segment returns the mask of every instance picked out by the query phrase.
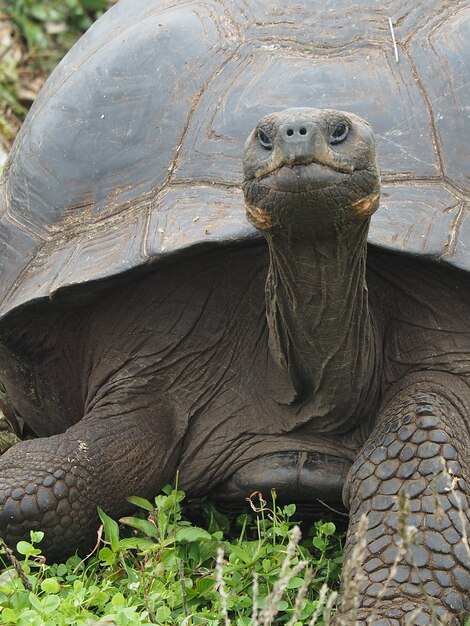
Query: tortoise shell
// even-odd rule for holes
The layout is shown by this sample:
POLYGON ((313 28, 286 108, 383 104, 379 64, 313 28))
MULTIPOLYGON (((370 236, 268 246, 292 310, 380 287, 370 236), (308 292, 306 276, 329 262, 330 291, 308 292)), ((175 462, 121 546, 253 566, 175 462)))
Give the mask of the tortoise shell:
POLYGON ((241 157, 245 139, 260 117, 272 111, 295 106, 331 107, 354 112, 369 120, 377 133, 379 160, 383 177, 382 205, 372 222, 370 242, 396 251, 424 255, 466 270, 470 269, 469 171, 468 62, 470 55, 470 5, 432 0, 338 0, 319 3, 312 0, 227 0, 223 1, 121 0, 90 28, 52 74, 32 108, 11 151, 0 188, 0 316, 70 286, 106 279, 196 245, 245 240, 258 236, 246 220, 240 184, 242 177, 241 157))

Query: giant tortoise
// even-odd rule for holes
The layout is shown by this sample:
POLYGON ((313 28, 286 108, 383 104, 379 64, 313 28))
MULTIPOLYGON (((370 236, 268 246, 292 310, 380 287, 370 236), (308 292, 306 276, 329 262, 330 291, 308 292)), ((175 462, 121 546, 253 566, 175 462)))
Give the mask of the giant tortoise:
POLYGON ((470 10, 468 3, 421 0, 297 0, 121 0, 79 41, 54 72, 35 103, 12 150, 0 190, 0 372, 4 410, 27 437, 0 459, 0 532, 12 546, 32 528, 45 530, 44 551, 52 559, 92 545, 97 525, 97 504, 116 517, 128 511, 128 495, 152 496, 179 471, 179 484, 191 496, 210 494, 232 502, 275 486, 280 497, 306 502, 345 503, 351 514, 346 556, 350 555, 363 514, 368 520, 358 612, 359 623, 402 624, 420 608, 414 623, 461 623, 470 606, 470 557, 461 539, 468 521, 470 366, 470 263, 468 89, 470 10), (406 523, 418 529, 405 557, 400 557, 398 498, 410 509, 406 523), (376 131, 383 190, 378 211, 380 187, 373 133, 364 116, 376 131))

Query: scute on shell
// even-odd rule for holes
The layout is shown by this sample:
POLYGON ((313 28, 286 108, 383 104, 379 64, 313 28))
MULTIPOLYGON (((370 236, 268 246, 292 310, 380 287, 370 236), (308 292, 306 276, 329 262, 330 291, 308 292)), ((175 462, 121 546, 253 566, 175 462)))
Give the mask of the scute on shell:
POLYGON ((0 188, 0 317, 36 299, 50 296, 68 286, 109 279, 128 270, 198 245, 247 240, 258 235, 246 220, 241 190, 241 158, 245 138, 263 115, 286 107, 309 106, 346 109, 367 118, 376 131, 383 182, 381 205, 371 224, 370 243, 400 252, 423 255, 468 270, 470 266, 469 197, 469 126, 465 108, 470 98, 467 67, 470 54, 470 7, 462 3, 458 8, 433 0, 384 1, 380 4, 338 0, 328 10, 312 0, 299 0, 290 10, 284 1, 179 2, 174 0, 120 0, 84 35, 55 70, 35 103, 12 150, 0 188), (395 60, 388 20, 391 15, 398 44, 399 64, 395 60))

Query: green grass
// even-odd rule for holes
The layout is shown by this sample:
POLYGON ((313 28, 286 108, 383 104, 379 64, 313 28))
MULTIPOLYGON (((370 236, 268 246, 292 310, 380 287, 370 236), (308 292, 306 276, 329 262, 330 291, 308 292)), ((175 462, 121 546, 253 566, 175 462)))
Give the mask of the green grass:
POLYGON ((46 70, 50 71, 81 34, 107 9, 110 4, 107 0, 44 0, 10 0, 4 9, 6 14, 17 27, 25 41, 33 63, 40 65, 46 70))
MULTIPOLYGON (((238 626, 273 623, 300 626, 309 622, 319 602, 320 590, 325 583, 332 589, 338 588, 342 556, 342 538, 332 522, 316 522, 300 541, 295 521, 296 505, 277 506, 274 493, 272 506, 268 509, 265 503, 254 512, 241 513, 233 523, 209 503, 200 503, 198 510, 205 522, 199 526, 183 517, 184 493, 168 486, 152 503, 140 498, 131 499, 143 513, 139 516, 122 518, 122 527, 100 510, 103 529, 102 538, 92 555, 84 559, 73 556, 62 564, 47 564, 40 552, 41 532, 31 533, 31 542, 20 541, 17 548, 24 558, 15 566, 21 569, 20 576, 4 553, 3 558, 5 569, 0 575, 0 624, 59 626, 67 624, 108 624, 209 625, 232 624, 238 626)), ((320 616, 317 624, 325 623, 320 616)))

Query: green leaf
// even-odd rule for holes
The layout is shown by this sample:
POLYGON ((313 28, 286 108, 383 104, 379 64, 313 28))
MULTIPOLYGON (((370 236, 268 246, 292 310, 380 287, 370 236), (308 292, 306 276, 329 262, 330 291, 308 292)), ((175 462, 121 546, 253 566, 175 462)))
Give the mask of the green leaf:
POLYGON ((118 592, 112 597, 111 602, 114 608, 122 608, 126 606, 126 602, 124 597, 122 593, 118 592))
POLYGON ((227 515, 220 512, 210 503, 206 502, 204 507, 203 514, 206 519, 207 529, 211 534, 222 531, 222 534, 228 534, 230 530, 230 521, 227 515))
POLYGON ((169 512, 178 513, 180 509, 179 504, 184 498, 184 492, 174 490, 166 496, 157 496, 155 499, 156 508, 161 512, 169 512))
POLYGON ((113 565, 115 563, 116 559, 116 552, 113 552, 109 547, 105 546, 99 550, 98 556, 101 562, 105 563, 109 565, 113 565))
POLYGON ((46 49, 48 41, 47 37, 40 26, 33 21, 29 19, 24 15, 15 14, 14 19, 21 30, 26 40, 30 50, 36 47, 40 49, 46 49))
POLYGON ((176 541, 181 542, 189 542, 212 540, 212 536, 205 530, 201 528, 197 527, 189 526, 191 527, 183 527, 178 529, 176 533, 176 541))
POLYGON ((2 610, 1 615, 2 623, 7 624, 11 623, 16 624, 19 616, 17 611, 7 607, 2 610))
POLYGON ((37 555, 41 553, 41 550, 34 548, 34 547, 31 543, 24 541, 19 541, 17 544, 16 548, 19 553, 23 555, 28 556, 37 555))
POLYGON ((81 3, 83 7, 86 11, 97 11, 101 10, 103 11, 107 8, 107 4, 105 0, 81 0, 81 3))
POLYGON ((220 542, 214 538, 210 541, 205 541, 198 544, 199 550, 199 555, 200 563, 202 564, 209 559, 215 557, 217 553, 217 548, 220 542))
POLYGON ((119 548, 119 527, 115 520, 110 517, 98 506, 98 513, 103 524, 105 536, 105 538, 110 544, 113 552, 117 552, 119 548))
POLYGON ((66 565, 63 563, 62 563, 57 566, 56 574, 60 577, 64 577, 67 574, 68 570, 66 565))
POLYGON ((137 506, 150 512, 154 511, 154 506, 147 500, 143 498, 135 496, 128 497, 128 501, 137 506))
POLYGON ((275 568, 275 563, 270 559, 263 559, 262 562, 262 567, 264 572, 268 572, 275 568))
POLYGON ((162 623, 169 620, 171 617, 171 610, 166 606, 161 606, 157 609, 156 614, 156 619, 158 623, 162 623))
POLYGON ((157 539, 159 538, 158 528, 152 523, 150 521, 133 517, 122 517, 119 521, 124 524, 128 525, 138 530, 144 534, 150 537, 157 539))
POLYGON ((56 610, 60 605, 61 604, 61 600, 59 596, 52 594, 54 595, 49 595, 45 597, 42 601, 43 610, 47 612, 52 612, 56 610))
POLYGON ((296 505, 294 504, 290 504, 283 507, 285 508, 283 509, 285 516, 289 518, 292 517, 295 513, 296 509, 296 505))
POLYGON ((42 626, 43 620, 40 614, 32 610, 22 611, 19 621, 17 623, 23 626, 42 626))
POLYGON ((61 20, 61 14, 56 10, 52 7, 48 7, 40 4, 36 4, 31 7, 30 11, 30 15, 36 20, 40 22, 46 22, 50 21, 55 22, 61 20))
POLYGON ((312 544, 318 549, 323 552, 326 548, 327 544, 323 538, 317 536, 312 539, 312 544))
POLYGON ((156 546, 155 541, 146 538, 136 537, 132 537, 130 538, 125 538, 120 540, 120 549, 124 551, 127 550, 150 550, 156 546))
POLYGON ((333 535, 336 531, 336 527, 334 523, 332 522, 325 522, 321 527, 321 532, 327 536, 329 536, 333 535))
POLYGON ((230 545, 230 555, 229 559, 231 564, 232 563, 237 560, 241 561, 246 564, 251 563, 252 559, 251 555, 244 549, 240 546, 230 545), (231 558, 234 557, 234 559, 231 558))
POLYGON ((194 585, 194 583, 192 579, 187 577, 185 577, 182 582, 184 583, 185 590, 186 589, 192 589, 194 585))
POLYGON ((200 546, 203 545, 201 542, 194 541, 189 544, 187 555, 188 565, 197 566, 200 562, 200 546))
POLYGON ((296 589, 301 587, 304 581, 302 578, 298 577, 294 577, 289 580, 287 587, 289 589, 296 589))
POLYGON ((40 543, 44 537, 44 532, 42 531, 30 531, 30 535, 31 541, 33 544, 40 543))
POLYGON ((60 587, 59 583, 56 578, 45 578, 41 583, 41 588, 45 593, 52 594, 58 593, 60 589, 60 587))
POLYGON ((43 606, 40 599, 32 592, 30 592, 28 598, 30 603, 33 608, 40 612, 44 611, 43 610, 43 606))
POLYGON ((84 564, 83 563, 79 557, 76 555, 72 555, 74 556, 69 557, 66 562, 66 567, 71 571, 75 569, 76 568, 80 568, 80 566, 84 564))
POLYGON ((214 588, 215 584, 215 580, 212 578, 201 578, 196 581, 196 588, 197 592, 203 594, 208 591, 212 591, 214 588))

